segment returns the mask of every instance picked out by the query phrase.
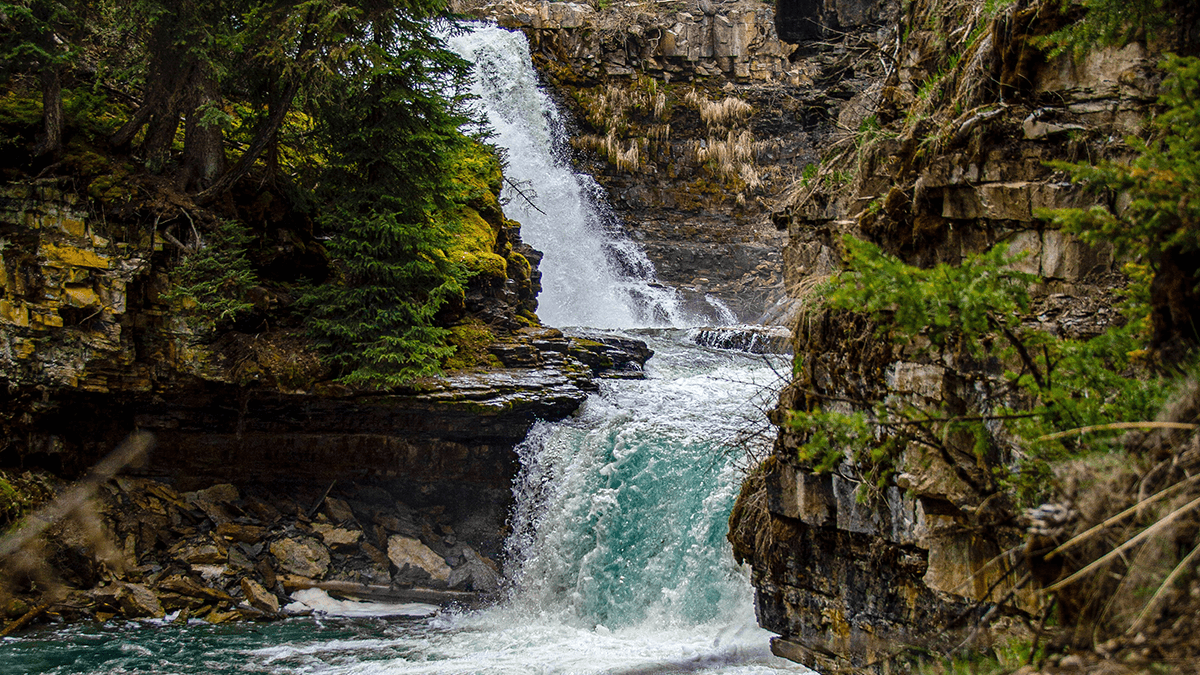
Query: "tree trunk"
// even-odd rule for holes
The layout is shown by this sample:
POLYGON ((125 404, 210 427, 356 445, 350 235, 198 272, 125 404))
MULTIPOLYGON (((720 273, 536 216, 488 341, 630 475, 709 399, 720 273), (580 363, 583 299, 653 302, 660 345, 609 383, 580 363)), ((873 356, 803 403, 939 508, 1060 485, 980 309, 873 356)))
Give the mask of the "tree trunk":
POLYGON ((42 30, 37 32, 36 43, 44 55, 39 74, 42 94, 44 136, 40 141, 34 153, 35 156, 52 155, 58 154, 62 147, 63 119, 60 66, 57 62, 58 49, 55 40, 54 32, 51 27, 51 11, 45 3, 34 3, 34 16, 42 26, 42 30))
POLYGON ((212 200, 228 189, 251 169, 259 156, 273 143, 282 124, 300 87, 300 76, 293 76, 277 105, 273 105, 267 120, 247 150, 243 153, 234 166, 209 187, 199 193, 196 199, 202 203, 212 200))
POLYGON ((178 96, 172 96, 163 109, 151 116, 147 129, 146 135, 140 149, 143 155, 145 164, 152 173, 159 173, 166 167, 169 161, 173 143, 180 121, 180 114, 178 110, 178 96))
POLYGON ((175 15, 163 19, 155 26, 148 42, 150 64, 147 76, 147 94, 142 105, 125 125, 110 138, 110 144, 117 148, 127 147, 143 127, 149 125, 140 149, 146 154, 146 163, 154 172, 165 167, 179 122, 187 78, 194 65, 187 56, 187 51, 177 44, 178 28, 183 19, 175 15))
POLYGON ((221 100, 219 88, 211 68, 199 64, 192 72, 191 85, 189 89, 190 97, 185 128, 184 155, 184 189, 203 189, 212 184, 225 169, 225 161, 222 130, 218 124, 206 124, 203 120, 204 112, 221 100))
POLYGON ((42 90, 43 116, 44 136, 35 151, 35 156, 52 155, 58 154, 62 150, 63 117, 60 70, 57 65, 46 65, 40 75, 42 90))

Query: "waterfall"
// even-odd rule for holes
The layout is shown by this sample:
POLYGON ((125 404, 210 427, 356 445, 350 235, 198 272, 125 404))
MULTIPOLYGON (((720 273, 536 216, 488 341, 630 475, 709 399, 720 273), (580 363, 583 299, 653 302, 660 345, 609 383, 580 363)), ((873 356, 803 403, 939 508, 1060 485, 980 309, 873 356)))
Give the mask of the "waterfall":
POLYGON ((488 25, 477 25, 471 32, 448 39, 449 47, 475 65, 472 88, 497 135, 491 141, 507 150, 506 184, 502 196, 507 214, 522 223, 522 238, 546 255, 540 265, 543 289, 539 297, 538 315, 548 325, 611 328, 695 325, 700 319, 683 311, 677 291, 657 283, 653 265, 642 250, 622 232, 597 183, 589 176, 572 171, 562 117, 551 98, 539 87, 525 34, 488 25))
MULTIPOLYGON (((476 611, 450 610, 430 618, 397 619, 316 617, 249 626, 212 625, 198 619, 156 626, 134 622, 96 622, 0 644, 0 672, 38 672, 61 675, 96 672, 144 672, 219 675, 316 673, 354 675, 525 675, 530 673, 654 675, 701 672, 725 675, 759 675, 812 672, 769 653, 769 634, 756 625, 747 570, 736 565, 726 538, 727 519, 750 455, 766 456, 773 437, 761 411, 772 402, 786 359, 724 349, 731 346, 773 352, 780 338, 768 329, 670 330, 629 328, 635 326, 684 326, 695 321, 683 312, 673 291, 655 283, 653 266, 606 214, 597 184, 571 171, 553 134, 562 132, 558 113, 537 86, 524 37, 491 26, 452 39, 453 47, 477 64, 477 87, 509 158, 508 177, 537 189, 537 210, 515 197, 506 210, 522 220, 525 239, 545 253, 540 315, 548 324, 615 328, 647 342, 656 354, 647 364, 645 380, 606 380, 576 416, 554 424, 540 423, 516 450, 521 460, 506 554, 511 593, 504 601, 476 611)), ((353 605, 356 614, 379 612, 376 608, 353 605)))

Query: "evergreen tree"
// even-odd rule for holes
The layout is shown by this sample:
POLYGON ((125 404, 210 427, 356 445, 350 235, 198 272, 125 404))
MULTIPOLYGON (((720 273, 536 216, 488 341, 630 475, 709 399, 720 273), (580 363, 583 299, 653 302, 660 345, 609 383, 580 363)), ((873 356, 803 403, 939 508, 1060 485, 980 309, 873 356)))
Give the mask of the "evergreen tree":
POLYGON ((54 0, 0 0, 0 64, 6 77, 21 72, 37 74, 42 96, 43 114, 43 134, 34 152, 34 156, 55 155, 61 150, 63 139, 62 71, 72 58, 71 35, 79 31, 81 26, 80 11, 87 3, 79 2, 61 2, 54 0))
POLYGON ((1139 155, 1129 164, 1110 162, 1073 164, 1056 162, 1055 168, 1069 172, 1074 180, 1111 196, 1111 206, 1098 206, 1087 210, 1069 209, 1047 214, 1062 227, 1081 234, 1088 242, 1112 242, 1119 250, 1154 269, 1148 304, 1153 332, 1151 346, 1160 349, 1169 360, 1177 358, 1200 342, 1200 143, 1200 58, 1168 56, 1162 64, 1168 73, 1159 101, 1164 111, 1149 124, 1153 138, 1149 143, 1133 136, 1126 140, 1139 155), (1116 208, 1117 196, 1128 196, 1128 207, 1116 208))
POLYGON ((321 225, 336 234, 328 245, 338 273, 334 282, 311 288, 304 301, 312 310, 311 329, 347 383, 394 386, 414 377, 433 373, 453 350, 444 343, 449 332, 435 325, 435 315, 447 301, 462 298, 465 271, 444 254, 453 237, 442 215, 453 209, 452 158, 470 141, 457 130, 466 120, 456 100, 444 94, 467 74, 467 63, 446 50, 428 26, 391 16, 370 27, 371 40, 349 61, 343 78, 329 83, 318 110, 318 131, 329 150, 329 167, 323 178, 324 201, 337 206, 323 215, 321 225))

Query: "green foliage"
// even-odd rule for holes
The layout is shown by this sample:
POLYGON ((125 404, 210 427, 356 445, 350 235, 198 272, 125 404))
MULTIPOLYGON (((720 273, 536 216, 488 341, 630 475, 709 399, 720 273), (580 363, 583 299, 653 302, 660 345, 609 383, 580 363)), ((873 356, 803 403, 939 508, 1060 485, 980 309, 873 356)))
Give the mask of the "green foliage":
POLYGON ((1078 4, 1082 5, 1083 13, 1079 20, 1039 40, 1040 45, 1050 49, 1050 57, 1070 51, 1076 58, 1091 49, 1108 46, 1121 46, 1136 40, 1149 40, 1166 34, 1172 29, 1175 19, 1182 8, 1177 0, 1061 0, 1062 11, 1068 13, 1078 4))
POLYGON ((333 235, 328 247, 336 272, 330 282, 309 288, 301 302, 309 309, 308 328, 344 384, 388 388, 439 372, 441 363, 453 353, 449 331, 435 324, 438 312, 448 303, 461 303, 469 271, 449 254, 463 221, 455 216, 464 201, 480 196, 453 181, 453 164, 473 143, 457 131, 467 121, 455 100, 443 98, 442 86, 466 76, 466 63, 440 46, 438 39, 428 31, 409 34, 404 46, 383 41, 379 50, 365 50, 341 85, 326 101, 317 120, 317 130, 329 148, 324 188, 327 203, 337 203, 320 218, 322 228, 333 235))
MULTIPOLYGON (((528 276, 527 261, 496 249, 500 208, 496 197, 501 183, 499 158, 459 132, 470 120, 460 95, 469 64, 445 48, 441 35, 454 30, 446 0, 405 0, 383 3, 372 0, 129 0, 0 0, 0 24, 16 29, 0 35, 3 74, 9 84, 0 112, 13 118, 0 147, 26 145, 40 131, 41 103, 28 92, 37 86, 33 74, 62 66, 64 111, 69 129, 56 170, 89 179, 88 194, 106 204, 131 205, 143 167, 171 178, 199 204, 213 203, 246 175, 289 200, 285 208, 311 223, 328 256, 329 278, 309 281, 299 300, 306 325, 336 375, 347 384, 388 388, 434 372, 455 349, 443 324, 462 313, 465 282, 474 274, 505 278, 511 261, 528 276), (109 146, 129 156, 114 159, 109 146)), ((167 299, 181 307, 196 328, 205 332, 231 324, 252 308, 246 293, 258 282, 244 250, 256 234, 235 223, 224 223, 176 265, 167 299)))
POLYGON ((805 165, 802 171, 800 183, 801 185, 806 187, 811 184, 813 180, 817 177, 820 169, 819 164, 815 163, 811 163, 805 165))
POLYGON ((28 72, 68 62, 74 54, 64 49, 54 35, 79 26, 82 22, 79 10, 87 6, 86 2, 43 0, 0 0, 0 17, 4 17, 6 29, 0 39, 0 75, 9 76, 22 71, 28 72))
MULTIPOLYGON (((995 476, 997 487, 1009 487, 1024 501, 1036 501, 1044 487, 1049 463, 1083 450, 1075 437, 1041 440, 1052 433, 1097 424, 1150 419, 1164 402, 1170 380, 1141 371, 1138 361, 1145 338, 1145 325, 1137 318, 1088 341, 1054 337, 1026 321, 1030 306, 1028 286, 1038 278, 1012 269, 1019 256, 1009 256, 1003 246, 969 257, 959 266, 940 264, 927 270, 907 265, 869 243, 846 237, 846 270, 829 284, 824 301, 830 309, 868 314, 878 326, 878 336, 904 346, 906 358, 941 363, 949 359, 980 371, 975 388, 981 397, 968 408, 951 401, 917 402, 901 397, 859 402, 860 410, 848 414, 826 408, 792 412, 790 426, 807 436, 799 457, 819 471, 832 469, 843 458, 853 461, 866 478, 865 493, 885 487, 900 453, 913 443, 975 464, 996 455, 996 425, 1003 424, 1016 445, 995 476)), ((1093 436, 1088 445, 1089 452, 1100 448, 1093 436)), ((1135 316, 1141 311, 1135 299, 1130 305, 1135 316)))
POLYGON ((180 305, 194 328, 202 332, 213 331, 218 324, 232 322, 249 312, 254 307, 248 299, 249 291, 258 281, 245 252, 251 241, 250 231, 237 221, 223 221, 206 238, 201 248, 197 251, 184 254, 172 273, 172 287, 162 298, 169 303, 180 305))
POLYGON ((450 332, 433 324, 436 313, 448 299, 462 296, 462 271, 443 253, 450 239, 447 230, 405 220, 396 212, 357 213, 340 210, 326 217, 337 220, 340 231, 328 246, 337 266, 338 278, 310 288, 301 302, 310 310, 308 326, 327 362, 337 370, 343 383, 363 386, 396 387, 418 377, 438 373, 440 363, 454 352, 445 342, 450 332))
POLYGON ((1200 58, 1167 56, 1162 65, 1169 75, 1164 81, 1159 102, 1166 109, 1149 123, 1154 139, 1147 142, 1135 137, 1128 138, 1127 143, 1139 154, 1129 165, 1108 161, 1095 164, 1053 163, 1054 168, 1071 173, 1073 182, 1086 184, 1091 188, 1130 196, 1129 206, 1118 212, 1099 206, 1088 209, 1066 209, 1055 212, 1038 212, 1063 228, 1079 234, 1088 242, 1111 242, 1119 251, 1137 259, 1157 260, 1168 248, 1187 254, 1200 250, 1200 58))
MULTIPOLYGON (((895 341, 908 341, 920 333, 937 347, 952 346, 965 334, 980 334, 994 327, 1012 328, 1020 322, 1020 312, 1028 309, 1029 299, 1026 286, 1037 278, 1008 267, 1015 259, 1008 256, 1002 246, 983 254, 970 256, 959 266, 940 264, 930 270, 910 266, 884 253, 873 244, 847 236, 844 240, 848 270, 840 275, 829 297, 830 305, 835 308, 858 309, 879 317, 888 316, 886 326, 895 341)), ((988 350, 984 345, 969 342, 963 345, 976 356, 985 356, 988 350)))
POLYGON ((996 642, 986 653, 971 653, 943 658, 922 660, 912 671, 917 675, 1007 675, 1031 663, 1042 663, 1047 649, 1044 642, 1035 649, 1032 640, 1028 638, 1015 638, 996 642))

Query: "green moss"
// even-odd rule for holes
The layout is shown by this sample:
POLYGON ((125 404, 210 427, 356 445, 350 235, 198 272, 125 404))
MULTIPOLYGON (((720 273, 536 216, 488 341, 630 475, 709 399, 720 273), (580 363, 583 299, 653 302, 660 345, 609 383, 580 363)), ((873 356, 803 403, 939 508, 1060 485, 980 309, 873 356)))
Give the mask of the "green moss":
POLYGON ((458 214, 458 218, 454 225, 455 236, 454 243, 446 252, 451 259, 461 264, 472 274, 498 279, 507 278, 507 260, 494 252, 497 234, 493 227, 472 207, 463 207, 458 214))
POLYGON ((477 319, 469 319, 449 329, 450 335, 447 342, 456 348, 454 354, 445 361, 444 366, 446 370, 458 370, 480 366, 501 367, 501 363, 495 355, 491 354, 488 348, 496 342, 496 337, 487 326, 477 319))
POLYGON ((81 177, 99 176, 109 174, 111 164, 108 158, 100 153, 92 146, 78 140, 72 140, 64 147, 63 164, 81 177))
POLYGON ((451 182, 461 191, 456 200, 473 208, 487 218, 494 219, 498 222, 503 218, 498 197, 502 189, 503 179, 501 164, 493 149, 475 142, 458 154, 454 161, 454 175, 451 182))
POLYGON ((41 124, 42 112, 41 96, 34 93, 26 93, 11 91, 0 98, 0 126, 36 127, 41 124))
POLYGON ((0 533, 18 521, 37 506, 53 497, 53 491, 45 477, 28 473, 17 475, 0 471, 0 533))
POLYGON ((476 142, 462 150, 455 158, 453 182, 458 190, 455 201, 463 205, 453 213, 440 215, 439 218, 452 233, 453 243, 446 251, 447 257, 463 266, 471 274, 502 280, 508 276, 508 260, 497 252, 498 232, 504 221, 498 197, 503 181, 500 162, 493 150, 476 142))
POLYGON ((514 279, 520 282, 527 283, 530 278, 532 267, 528 260, 521 254, 514 251, 509 251, 507 259, 509 275, 514 279))

